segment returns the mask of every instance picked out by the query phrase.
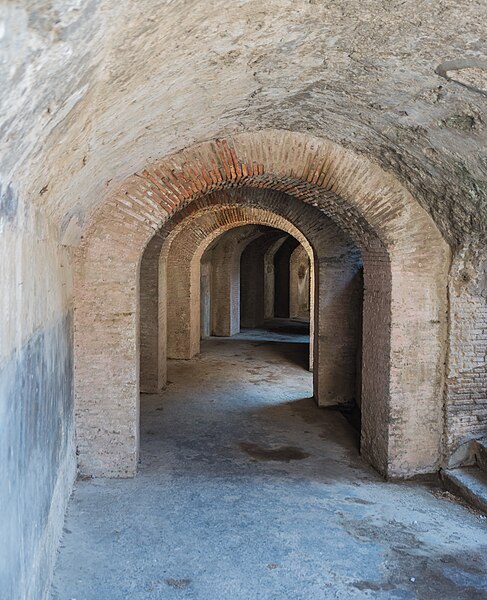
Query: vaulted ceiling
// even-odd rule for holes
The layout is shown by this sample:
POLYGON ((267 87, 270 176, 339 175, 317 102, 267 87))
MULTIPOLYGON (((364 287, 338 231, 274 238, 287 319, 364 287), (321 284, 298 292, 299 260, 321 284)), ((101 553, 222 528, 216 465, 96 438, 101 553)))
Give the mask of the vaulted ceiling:
POLYGON ((217 137, 267 128, 297 131, 327 138, 371 159, 395 175, 430 213, 453 246, 479 236, 485 227, 487 208, 487 59, 484 55, 487 35, 487 7, 484 1, 431 0, 292 0, 202 1, 110 0, 13 1, 2 8, 1 43, 7 54, 1 64, 0 127, 2 143, 0 174, 4 209, 13 194, 21 204, 38 207, 59 226, 74 217, 82 229, 95 208, 127 177, 154 161, 188 146, 217 137))

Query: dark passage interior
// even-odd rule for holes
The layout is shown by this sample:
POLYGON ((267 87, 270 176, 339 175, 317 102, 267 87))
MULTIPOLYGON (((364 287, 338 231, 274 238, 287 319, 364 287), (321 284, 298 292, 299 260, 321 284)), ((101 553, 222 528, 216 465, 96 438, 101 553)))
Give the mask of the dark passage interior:
MULTIPOLYGON (((284 319, 275 318, 265 320, 261 327, 257 328, 242 328, 238 338, 247 340, 253 342, 259 347, 259 345, 265 346, 276 355, 275 363, 278 364, 279 357, 283 359, 284 363, 290 363, 305 370, 309 370, 309 321, 294 319, 284 319)), ((312 395, 312 377, 311 379, 310 397, 312 395)))

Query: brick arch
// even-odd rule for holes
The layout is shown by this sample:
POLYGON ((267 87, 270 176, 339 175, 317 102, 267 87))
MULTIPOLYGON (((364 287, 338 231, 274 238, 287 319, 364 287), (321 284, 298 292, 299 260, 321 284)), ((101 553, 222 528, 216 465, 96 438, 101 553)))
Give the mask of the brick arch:
MULTIPOLYGON (((156 392, 164 385, 166 377, 166 362, 167 348, 164 339, 168 339, 170 357, 189 359, 200 350, 199 298, 200 260, 207 248, 222 234, 243 225, 261 225, 279 229, 296 238, 305 249, 314 265, 314 251, 303 231, 283 215, 261 207, 210 202, 191 207, 191 211, 186 209, 184 220, 179 219, 148 244, 141 263, 141 333, 141 376, 145 391, 156 392), (166 301, 167 295, 186 299, 185 303, 166 301), (154 336, 153 324, 158 323, 159 337, 154 336)), ((299 225, 303 228, 303 223, 298 220, 299 225)))
MULTIPOLYGON (((355 297, 359 291, 350 283, 360 266, 360 254, 353 241, 316 207, 305 206, 293 197, 267 190, 238 190, 234 193, 218 192, 187 207, 151 240, 144 253, 141 265, 141 280, 150 291, 145 301, 143 294, 141 305, 145 314, 141 320, 142 331, 145 323, 159 322, 161 327, 160 341, 166 338, 165 323, 172 325, 184 347, 182 353, 173 353, 173 357, 190 358, 199 348, 198 316, 196 310, 197 302, 192 303, 191 279, 193 291, 197 286, 198 276, 192 261, 199 244, 203 244, 200 254, 222 231, 248 223, 257 223, 280 229, 290 234, 302 244, 309 256, 312 267, 312 308, 313 318, 310 325, 310 367, 315 361, 315 353, 318 358, 314 381, 315 398, 320 405, 334 405, 350 402, 355 395, 356 334, 358 302, 355 297), (172 281, 177 279, 186 290, 179 289, 179 297, 186 297, 193 308, 193 317, 189 308, 184 312, 185 317, 181 319, 179 303, 169 304, 173 314, 166 320, 164 302, 156 302, 158 282, 162 290, 166 279, 172 281), (173 250, 174 241, 182 234, 182 240, 174 252, 176 259, 173 270, 166 278, 164 258, 173 250), (315 294, 315 264, 318 260, 319 266, 318 273, 323 293, 315 294), (316 330, 324 344, 315 343, 315 319, 318 326, 316 330), (325 297, 325 286, 327 303, 319 307, 319 296, 325 297)), ((166 357, 164 344, 157 343, 152 334, 150 344, 141 343, 141 364, 143 368, 144 390, 157 391, 165 380, 166 357)))
POLYGON ((399 181, 368 160, 327 140, 288 131, 264 130, 199 144, 149 165, 147 169, 131 177, 101 205, 85 231, 76 258, 75 295, 75 383, 78 441, 82 467, 89 472, 133 475, 136 462, 137 431, 136 418, 127 420, 118 437, 112 436, 110 416, 129 403, 137 414, 138 366, 137 356, 138 306, 138 269, 143 250, 155 232, 184 207, 215 191, 243 187, 274 189, 320 208, 358 243, 363 253, 366 296, 364 300, 364 343, 370 348, 369 359, 376 368, 364 374, 362 394, 377 399, 362 425, 370 434, 362 452, 384 475, 401 476, 434 470, 439 464, 442 429, 442 403, 445 353, 447 300, 446 289, 450 250, 431 218, 399 181), (114 456, 132 457, 119 465, 114 456), (96 423, 98 407, 107 407, 96 423), (107 376, 112 386, 109 392, 106 387, 107 376))
MULTIPOLYGON (((313 249, 308 240, 301 231, 283 216, 261 208, 239 206, 237 211, 228 207, 223 206, 203 211, 191 225, 184 223, 179 231, 179 235, 170 241, 169 245, 164 244, 160 255, 163 260, 167 255, 168 269, 172 267, 174 276, 187 263, 194 281, 199 281, 199 266, 201 258, 208 248, 220 237, 225 233, 245 225, 257 225, 275 228, 287 233, 298 241, 303 247, 314 263, 314 254, 313 249)), ((193 329, 194 349, 186 353, 185 358, 190 358, 199 351, 199 325, 197 312, 195 309, 196 325, 193 329)), ((236 261, 243 248, 239 247, 227 257, 229 261, 236 261)), ((194 289, 197 297, 198 290, 195 284, 194 289)), ((193 297, 189 289, 189 299, 193 297)), ((194 300, 194 305, 199 304, 194 300)))
MULTIPOLYGON (((189 219, 196 217, 198 221, 198 227, 193 228, 191 243, 196 249, 196 256, 201 257, 211 243, 223 232, 245 224, 253 224, 266 226, 282 230, 297 239, 299 243, 303 246, 310 257, 314 255, 313 247, 309 240, 297 226, 282 214, 261 207, 251 206, 241 203, 237 205, 227 204, 223 196, 220 202, 208 207, 194 211, 189 219)), ((188 228, 188 221, 186 220, 178 224, 164 241, 161 250, 162 255, 168 254, 175 237, 188 228)))
MULTIPOLYGON (((298 239, 307 249, 311 262, 313 262, 313 249, 311 245, 300 232, 306 230, 306 236, 316 240, 323 229, 331 226, 336 229, 332 222, 315 208, 309 205, 304 205, 292 197, 272 190, 258 189, 221 190, 201 198, 185 206, 158 231, 154 234, 144 251, 140 268, 142 277, 146 282, 145 287, 151 290, 146 300, 146 311, 154 316, 160 308, 154 300, 158 284, 160 257, 164 245, 167 252, 174 238, 179 234, 186 225, 207 212, 227 208, 222 223, 229 223, 235 219, 244 218, 241 207, 254 207, 266 210, 275 215, 268 222, 271 226, 282 227, 292 235, 296 235, 298 239), (294 225, 292 232, 288 229, 287 220, 294 225)), ((143 378, 146 384, 145 389, 153 391, 161 388, 165 380, 165 358, 153 335, 143 335, 141 339, 141 364, 144 369, 143 378), (158 363, 158 368, 154 367, 154 360, 158 363)), ((163 332, 160 337, 164 338, 166 334, 163 332)), ((144 319, 140 325, 144 328, 144 319)), ((156 317, 152 316, 149 321, 156 317)))

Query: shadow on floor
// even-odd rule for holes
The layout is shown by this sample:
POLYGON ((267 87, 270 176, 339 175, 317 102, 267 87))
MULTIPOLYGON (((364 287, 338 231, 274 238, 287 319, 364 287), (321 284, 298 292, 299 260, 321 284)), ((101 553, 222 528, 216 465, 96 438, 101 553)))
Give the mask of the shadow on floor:
POLYGON ((308 370, 309 368, 309 343, 304 343, 296 342, 292 343, 286 342, 262 341, 258 342, 252 342, 253 347, 266 346, 275 358, 277 360, 283 360, 293 364, 303 369, 308 370))
POLYGON ((167 451, 186 457, 184 461, 177 460, 187 476, 224 478, 241 477, 288 477, 324 483, 364 477, 374 480, 381 480, 374 470, 362 460, 358 452, 359 436, 338 411, 318 408, 311 397, 262 406, 262 388, 256 387, 254 394, 248 394, 246 405, 234 406, 214 401, 210 411, 200 410, 196 419, 187 423, 175 418, 181 411, 182 400, 172 390, 171 399, 154 396, 144 398, 144 415, 141 433, 141 469, 154 474, 172 470, 173 460, 167 461, 167 451))
POLYGON ((229 337, 214 337, 206 338, 202 341, 201 348, 202 355, 216 344, 221 348, 235 341, 245 342, 256 348, 265 347, 269 350, 270 356, 266 357, 267 360, 271 359, 277 361, 292 363, 304 369, 309 370, 309 322, 287 319, 273 319, 265 322, 264 326, 260 328, 244 328, 236 335, 229 337))

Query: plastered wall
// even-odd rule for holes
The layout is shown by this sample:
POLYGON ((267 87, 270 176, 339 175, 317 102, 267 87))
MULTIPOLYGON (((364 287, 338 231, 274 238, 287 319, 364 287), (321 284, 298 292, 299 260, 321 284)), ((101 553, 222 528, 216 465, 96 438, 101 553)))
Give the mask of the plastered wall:
POLYGON ((12 190, 2 192, 0 203, 0 306, 3 317, 0 340, 0 508, 0 597, 10 600, 32 600, 44 598, 47 593, 63 522, 65 510, 75 473, 73 390, 72 274, 70 265, 71 253, 56 241, 57 233, 47 220, 21 202, 12 190))
POLYGON ((291 255, 290 262, 290 285, 289 300, 290 306, 289 310, 291 318, 309 318, 310 310, 310 304, 309 300, 310 294, 310 269, 309 258, 304 250, 303 246, 298 246, 291 255))

